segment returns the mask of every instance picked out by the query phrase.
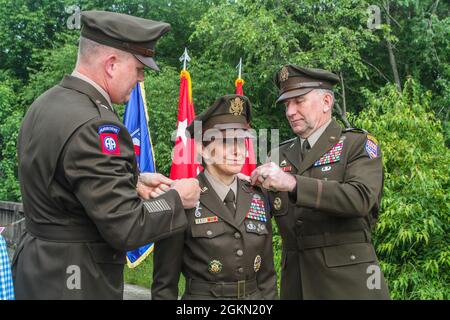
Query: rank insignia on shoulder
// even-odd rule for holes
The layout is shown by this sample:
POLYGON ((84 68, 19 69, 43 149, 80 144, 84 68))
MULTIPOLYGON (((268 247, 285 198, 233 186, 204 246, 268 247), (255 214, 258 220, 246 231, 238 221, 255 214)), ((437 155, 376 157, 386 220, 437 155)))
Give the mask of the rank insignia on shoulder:
POLYGON ((321 166, 327 164, 335 163, 340 161, 343 147, 343 142, 344 140, 342 136, 338 143, 335 144, 332 149, 331 149, 326 153, 319 159, 314 163, 313 167, 321 166))
POLYGON ((203 224, 217 222, 219 221, 219 218, 216 216, 210 216, 212 217, 199 218, 195 219, 195 224, 203 224))
POLYGON ((370 135, 368 135, 365 147, 365 149, 370 158, 373 159, 378 157, 378 147, 376 139, 370 135))
POLYGON ((107 154, 109 154, 120 155, 120 151, 118 137, 118 133, 120 132, 120 128, 114 125, 104 125, 99 127, 98 132, 100 138, 102 150, 102 153, 107 154))

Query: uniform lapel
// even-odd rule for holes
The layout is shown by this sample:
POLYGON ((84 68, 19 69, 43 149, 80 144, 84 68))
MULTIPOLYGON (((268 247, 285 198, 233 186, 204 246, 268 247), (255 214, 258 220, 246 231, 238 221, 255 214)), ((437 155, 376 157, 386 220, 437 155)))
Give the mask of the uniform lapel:
POLYGON ((285 156, 289 161, 297 170, 298 172, 300 165, 300 147, 301 147, 299 138, 296 138, 287 148, 283 153, 285 156))
POLYGON ((315 144, 307 154, 303 160, 300 164, 298 174, 300 175, 304 173, 316 161, 324 154, 330 150, 338 141, 340 137, 342 130, 341 128, 335 120, 332 120, 327 128, 315 144))
POLYGON ((115 113, 109 103, 101 93, 97 89, 87 82, 74 76, 66 75, 60 83, 60 86, 70 89, 75 90, 88 96, 93 102, 95 104, 100 108, 104 108, 109 110, 115 113))
POLYGON ((203 191, 201 193, 200 198, 200 202, 203 206, 207 208, 213 213, 228 223, 232 225, 237 228, 237 226, 233 216, 232 215, 220 199, 214 190, 205 177, 203 172, 196 177, 198 178, 200 187, 203 191))
POLYGON ((238 178, 237 192, 236 211, 236 215, 235 219, 238 226, 242 223, 246 216, 249 211, 252 199, 252 192, 249 188, 249 186, 245 184, 245 182, 239 179, 238 178))

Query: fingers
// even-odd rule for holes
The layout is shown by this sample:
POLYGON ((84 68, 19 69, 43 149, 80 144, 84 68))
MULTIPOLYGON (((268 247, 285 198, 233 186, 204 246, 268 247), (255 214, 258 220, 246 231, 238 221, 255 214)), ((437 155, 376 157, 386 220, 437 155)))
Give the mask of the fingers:
POLYGON ((162 184, 169 185, 174 182, 173 181, 173 180, 168 178, 163 175, 159 173, 141 173, 139 177, 139 181, 144 184, 150 187, 156 187, 162 184))

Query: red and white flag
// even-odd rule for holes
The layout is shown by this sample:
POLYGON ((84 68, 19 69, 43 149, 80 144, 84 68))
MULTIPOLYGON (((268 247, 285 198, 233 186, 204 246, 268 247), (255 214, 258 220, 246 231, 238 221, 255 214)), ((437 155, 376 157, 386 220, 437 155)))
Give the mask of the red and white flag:
POLYGON ((186 131, 187 126, 192 122, 195 117, 194 107, 192 97, 192 88, 190 75, 187 70, 182 70, 180 76, 181 77, 178 109, 178 118, 176 139, 173 154, 172 164, 170 172, 170 178, 173 179, 192 178, 197 176, 201 168, 200 164, 197 159, 195 142, 194 137, 188 137, 186 131))

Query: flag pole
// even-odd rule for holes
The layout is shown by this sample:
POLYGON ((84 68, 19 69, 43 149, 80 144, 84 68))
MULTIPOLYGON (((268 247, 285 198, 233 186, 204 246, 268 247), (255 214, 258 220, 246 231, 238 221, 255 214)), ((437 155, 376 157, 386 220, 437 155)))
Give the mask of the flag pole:
POLYGON ((239 64, 235 67, 238 68, 238 79, 241 79, 242 71, 242 58, 240 58, 239 64))

